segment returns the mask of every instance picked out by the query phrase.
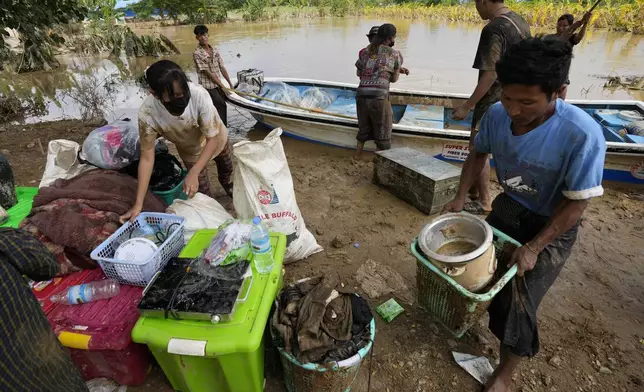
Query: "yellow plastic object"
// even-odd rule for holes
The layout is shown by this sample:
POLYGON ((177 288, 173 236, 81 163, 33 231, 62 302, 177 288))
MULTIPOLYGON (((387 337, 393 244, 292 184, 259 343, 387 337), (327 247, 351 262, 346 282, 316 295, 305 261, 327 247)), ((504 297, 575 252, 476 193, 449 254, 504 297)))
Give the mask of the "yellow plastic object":
POLYGON ((89 344, 91 337, 90 335, 81 334, 63 331, 57 336, 62 345, 66 347, 75 349, 88 350, 89 344))

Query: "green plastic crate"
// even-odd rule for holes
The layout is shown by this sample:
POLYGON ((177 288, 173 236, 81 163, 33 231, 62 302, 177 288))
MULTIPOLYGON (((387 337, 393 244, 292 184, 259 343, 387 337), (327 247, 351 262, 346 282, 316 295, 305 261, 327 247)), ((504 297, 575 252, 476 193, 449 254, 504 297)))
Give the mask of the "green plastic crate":
POLYGON ((28 216, 31 211, 34 197, 38 194, 38 187, 16 187, 16 195, 18 200, 17 204, 7 210, 9 218, 6 222, 0 225, 0 227, 5 227, 18 228, 24 219, 28 216))
MULTIPOLYGON (((499 278, 493 286, 485 293, 472 293, 466 289, 430 262, 419 248, 417 238, 411 243, 411 251, 417 259, 417 276, 418 298, 419 304, 458 338, 462 337, 466 332, 486 311, 494 296, 516 275, 517 265, 513 266, 499 278)), ((504 248, 510 244, 513 248, 522 245, 497 229, 493 228, 493 243, 496 249, 497 260, 505 261, 509 250, 504 248)))
MULTIPOLYGON (((238 304, 231 319, 214 324, 208 321, 178 320, 149 317, 141 317, 132 331, 133 341, 147 345, 175 390, 183 392, 256 392, 263 391, 264 379, 264 346, 263 337, 271 306, 283 284, 282 264, 286 248, 286 237, 282 234, 270 233, 275 263, 271 272, 265 275, 258 274, 253 265, 253 283, 246 301, 238 304)), ((203 230, 196 232, 179 256, 189 258, 198 257, 209 244, 217 231, 213 230, 203 230)))

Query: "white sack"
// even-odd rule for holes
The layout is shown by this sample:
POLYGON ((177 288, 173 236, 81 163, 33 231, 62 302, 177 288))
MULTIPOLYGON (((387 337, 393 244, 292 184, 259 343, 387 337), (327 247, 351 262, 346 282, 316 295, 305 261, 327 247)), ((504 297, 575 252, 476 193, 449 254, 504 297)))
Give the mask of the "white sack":
POLYGON ((185 200, 175 199, 171 205, 167 208, 166 212, 180 216, 185 219, 185 227, 184 242, 187 243, 197 230, 208 229, 216 229, 225 222, 234 218, 214 199, 201 193, 196 193, 192 199, 185 200))
POLYGON ((282 130, 278 128, 268 134, 263 141, 243 141, 233 145, 233 153, 237 160, 234 172, 234 186, 233 197, 234 205, 240 219, 249 219, 255 216, 260 216, 270 231, 284 233, 287 237, 287 249, 284 261, 295 261, 305 258, 314 253, 322 251, 315 238, 306 228, 303 218, 297 204, 291 174, 280 138, 282 130))
POLYGON ((49 186, 58 179, 69 179, 89 170, 96 169, 96 167, 87 164, 83 164, 78 161, 78 154, 80 147, 77 142, 61 139, 49 141, 46 166, 40 183, 38 188, 49 186))

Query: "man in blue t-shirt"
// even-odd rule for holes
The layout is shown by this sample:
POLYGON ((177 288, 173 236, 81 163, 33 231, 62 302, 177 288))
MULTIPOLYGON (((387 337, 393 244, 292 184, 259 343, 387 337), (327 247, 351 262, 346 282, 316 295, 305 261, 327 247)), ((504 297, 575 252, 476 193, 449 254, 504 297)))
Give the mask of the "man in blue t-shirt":
POLYGON ((485 392, 505 392, 509 390, 513 373, 523 357, 531 357, 539 351, 539 343, 536 316, 538 306, 548 289, 553 284, 569 256, 576 239, 579 221, 591 198, 603 195, 601 183, 606 146, 601 127, 584 111, 557 98, 566 85, 572 56, 572 47, 568 42, 530 38, 513 45, 501 58, 496 67, 498 79, 502 86, 501 102, 494 105, 484 115, 471 152, 464 167, 457 197, 445 207, 445 211, 461 212, 468 191, 484 167, 489 152, 495 161, 498 180, 504 191, 492 202, 492 210, 487 220, 491 225, 513 237, 524 245, 509 252, 507 261, 498 266, 517 264, 517 275, 494 299, 489 308, 491 331, 501 340, 501 362, 494 375, 486 387, 485 392))

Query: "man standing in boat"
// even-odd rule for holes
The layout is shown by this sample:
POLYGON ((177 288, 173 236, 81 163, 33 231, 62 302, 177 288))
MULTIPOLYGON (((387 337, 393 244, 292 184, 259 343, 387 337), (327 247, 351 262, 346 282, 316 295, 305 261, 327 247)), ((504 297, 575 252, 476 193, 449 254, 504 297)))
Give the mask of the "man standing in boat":
POLYGON ((357 137, 357 150, 356 157, 360 158, 365 142, 369 140, 374 140, 378 150, 385 150, 391 148, 391 135, 393 123, 393 113, 389 98, 389 85, 397 81, 401 72, 408 74, 407 70, 402 68, 403 58, 399 51, 393 48, 396 37, 396 27, 392 24, 384 24, 378 28, 377 35, 370 40, 370 45, 360 51, 358 58, 355 64, 360 82, 356 95, 357 114, 359 126, 357 137))
MULTIPOLYGON (((574 22, 574 17, 570 14, 565 14, 559 17, 556 28, 556 33, 554 34, 546 35, 545 38, 550 39, 559 39, 570 42, 574 46, 580 43, 583 38, 584 38, 590 18, 592 17, 592 13, 586 12, 581 20, 574 22), (581 31, 577 32, 576 31, 579 27, 581 27, 581 31)), ((566 100, 567 89, 570 84, 570 79, 567 79, 566 88, 561 93, 560 98, 566 100)))
MULTIPOLYGON (((529 26, 525 20, 505 6, 503 0, 475 0, 476 9, 482 19, 490 21, 482 30, 474 61, 473 68, 479 69, 478 83, 470 98, 461 106, 455 109, 451 117, 456 120, 462 120, 466 118, 471 110, 474 110, 471 124, 470 151, 477 132, 479 123, 483 115, 490 106, 500 100, 501 90, 495 70, 495 65, 507 48, 525 38, 530 36, 529 26)), ((490 168, 488 162, 470 191, 470 197, 473 201, 467 203, 465 207, 466 211, 477 214, 484 214, 491 210, 491 197, 489 189, 489 178, 490 168)))
POLYGON ((199 83, 207 90, 220 117, 225 126, 227 126, 227 110, 225 97, 226 89, 223 79, 225 79, 231 89, 232 84, 222 58, 217 48, 209 44, 208 28, 204 25, 197 25, 194 29, 194 33, 199 44, 196 49, 193 56, 195 67, 197 71, 198 79, 199 83))
POLYGON ((500 340, 501 361, 484 392, 509 392, 513 374, 523 357, 532 357, 540 350, 536 314, 542 299, 561 271, 572 250, 582 215, 591 198, 603 195, 602 180, 606 144, 601 127, 592 117, 581 109, 557 98, 566 85, 572 57, 572 46, 567 41, 530 38, 511 46, 497 64, 496 71, 502 89, 501 102, 491 106, 484 116, 463 170, 456 198, 443 211, 459 212, 463 210, 467 193, 482 172, 490 154, 494 155, 497 177, 504 190, 492 203, 492 210, 487 219, 488 223, 524 245, 512 251, 499 268, 514 264, 518 267, 517 276, 498 293, 489 307, 490 329, 500 340))

